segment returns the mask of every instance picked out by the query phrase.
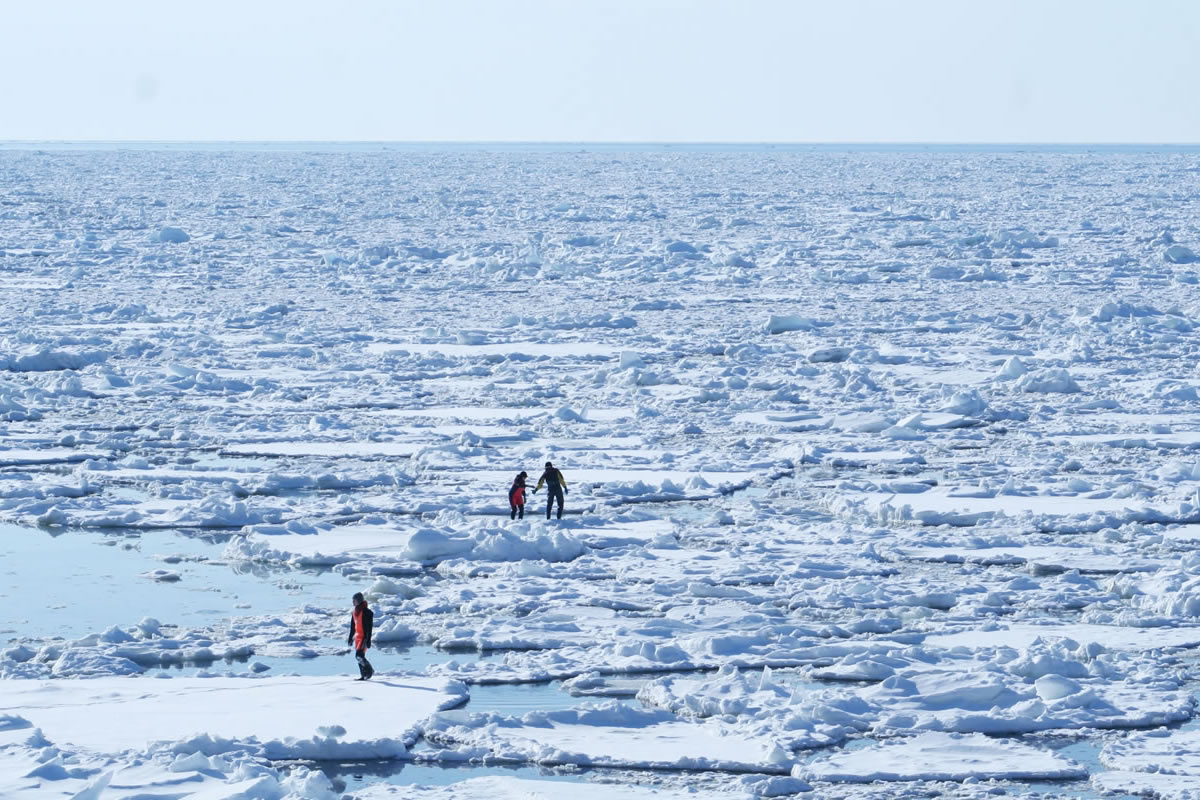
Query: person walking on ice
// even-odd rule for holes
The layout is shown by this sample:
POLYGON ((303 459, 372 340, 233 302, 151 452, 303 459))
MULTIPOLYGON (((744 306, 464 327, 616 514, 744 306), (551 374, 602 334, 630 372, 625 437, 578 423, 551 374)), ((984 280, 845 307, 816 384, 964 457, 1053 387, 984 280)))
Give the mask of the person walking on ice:
POLYGON ((556 469, 548 460, 545 464, 545 470, 540 478, 533 492, 535 494, 541 489, 544 482, 547 487, 547 503, 546 518, 550 520, 552 508, 556 499, 558 504, 557 515, 558 520, 562 518, 564 502, 564 496, 567 492, 565 480, 560 470, 556 469))
POLYGON ((509 491, 510 515, 510 519, 524 518, 526 482, 527 472, 521 471, 516 477, 509 491))
POLYGON ((354 606, 350 623, 350 633, 347 641, 348 645, 353 644, 356 658, 360 671, 360 676, 357 680, 368 680, 374 675, 374 670, 366 657, 366 650, 371 647, 371 641, 373 622, 373 614, 361 592, 354 594, 352 598, 354 606))

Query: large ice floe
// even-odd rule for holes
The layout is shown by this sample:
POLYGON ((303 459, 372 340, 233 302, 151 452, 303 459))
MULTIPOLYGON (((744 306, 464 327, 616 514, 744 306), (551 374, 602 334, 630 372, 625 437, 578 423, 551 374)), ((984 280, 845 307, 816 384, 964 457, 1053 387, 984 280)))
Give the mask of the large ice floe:
POLYGON ((1200 638, 1200 319, 1195 151, 875 151, 806 149, 483 149, 310 146, 296 150, 101 148, 85 151, 0 147, 0 740, 0 797, 27 800, 438 798, 761 798, 1200 796, 1200 744, 1194 731, 1200 638), (356 683, 349 596, 362 591, 374 611, 373 679, 356 683), (533 492, 548 460, 567 480, 563 517, 547 513, 548 488, 533 492), (508 491, 519 471, 528 473, 528 503, 515 520, 508 491))

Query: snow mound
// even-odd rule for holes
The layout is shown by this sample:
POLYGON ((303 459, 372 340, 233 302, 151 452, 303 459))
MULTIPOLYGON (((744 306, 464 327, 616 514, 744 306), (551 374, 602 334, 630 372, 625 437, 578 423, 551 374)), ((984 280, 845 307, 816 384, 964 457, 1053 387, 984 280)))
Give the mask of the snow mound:
POLYGON ((189 242, 191 238, 182 228, 169 226, 164 226, 157 231, 151 238, 153 242, 179 244, 189 242))
POLYGON ((1163 253, 1163 257, 1166 262, 1176 264, 1188 264, 1197 262, 1200 259, 1193 250, 1182 245, 1175 244, 1167 248, 1163 253))
POLYGON ((1116 319, 1122 319, 1141 318, 1155 316, 1161 316, 1161 312, 1150 305, 1137 305, 1122 301, 1123 302, 1107 302, 1098 307, 1089 317, 1092 322, 1106 323, 1116 319))
POLYGON ((42 372, 68 370, 79 370, 92 364, 102 363, 109 358, 109 353, 100 351, 63 351, 46 348, 39 348, 25 351, 19 355, 0 355, 0 368, 17 372, 42 372))
POLYGON ((847 360, 853 351, 851 347, 828 347, 816 349, 810 352, 807 357, 808 361, 815 363, 839 363, 847 360))
POLYGON ((1058 368, 1040 370, 1026 374, 1019 379, 1015 387, 1018 391, 1032 393, 1075 393, 1080 392, 1081 388, 1072 376, 1064 369, 1058 368))
POLYGON ((997 378, 1001 380, 1010 380, 1019 378, 1027 373, 1028 369, 1018 356, 1011 356, 1006 360, 997 374, 997 378))
POLYGON ((769 334, 776 334, 795 331, 810 331, 827 324, 809 318, 796 315, 770 315, 763 329, 769 334))

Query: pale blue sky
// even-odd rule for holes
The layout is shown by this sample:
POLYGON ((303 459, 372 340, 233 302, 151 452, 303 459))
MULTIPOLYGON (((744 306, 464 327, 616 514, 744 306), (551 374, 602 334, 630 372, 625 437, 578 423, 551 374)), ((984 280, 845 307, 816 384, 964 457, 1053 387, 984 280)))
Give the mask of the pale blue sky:
POLYGON ((960 142, 1200 142, 1200 105, 1195 99, 1200 69, 1200 3, 1193 0, 993 0, 791 0, 346 0, 204 0, 2 0, 4 22, 0 37, 0 139, 207 140, 960 142))

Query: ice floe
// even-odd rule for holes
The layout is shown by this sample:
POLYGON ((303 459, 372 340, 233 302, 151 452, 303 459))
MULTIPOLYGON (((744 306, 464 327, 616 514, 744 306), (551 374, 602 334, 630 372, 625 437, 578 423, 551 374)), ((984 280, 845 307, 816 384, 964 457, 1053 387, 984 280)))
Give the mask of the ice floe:
POLYGON ((1035 781, 1183 798, 1198 791, 1191 733, 1199 642, 1200 382, 1193 373, 1200 325, 1190 204, 1193 153, 855 152, 455 151, 35 150, 0 149, 0 284, 5 290, 0 357, 0 795, 19 799, 181 796, 227 800, 357 797, 726 797, 1022 794, 1035 781), (375 611, 374 681, 353 683, 348 597, 362 591, 375 611), (565 516, 547 520, 544 489, 512 520, 507 489, 521 470, 532 488, 547 460, 564 470, 565 516), (402 766, 445 770, 446 789, 383 785, 390 760, 402 766), (1054 750, 1063 737, 1103 749, 1099 764, 1054 750), (501 708, 485 701, 520 684, 534 700, 501 708), (529 773, 481 776, 499 763, 529 773))

